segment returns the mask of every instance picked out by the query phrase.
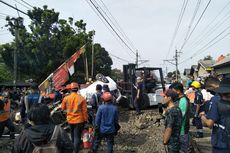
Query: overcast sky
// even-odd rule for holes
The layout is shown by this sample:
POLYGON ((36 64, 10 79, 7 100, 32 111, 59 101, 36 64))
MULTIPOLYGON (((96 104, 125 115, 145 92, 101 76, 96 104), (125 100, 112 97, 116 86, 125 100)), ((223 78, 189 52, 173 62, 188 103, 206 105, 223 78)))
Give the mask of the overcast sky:
MULTIPOLYGON (((184 15, 177 33, 174 43, 170 46, 184 0, 95 0, 102 6, 102 2, 105 4, 129 39, 131 43, 127 42, 127 43, 133 51, 138 50, 141 58, 141 60, 149 60, 140 66, 159 66, 170 71, 175 69, 175 66, 169 63, 162 61, 166 59, 172 59, 175 53, 176 47, 179 51, 182 45, 197 3, 200 1, 201 3, 194 21, 190 29, 190 33, 193 30, 193 32, 183 48, 179 60, 179 68, 182 72, 184 68, 188 68, 197 63, 198 60, 210 55, 216 59, 218 55, 230 53, 230 36, 226 34, 230 33, 230 29, 226 29, 230 24, 229 20, 230 10, 229 0, 212 0, 206 11, 195 29, 193 29, 207 4, 210 0, 189 0, 184 15), (208 46, 222 38, 224 38, 211 47, 207 49, 208 46), (222 35, 218 36, 222 31, 222 35), (209 42, 213 40, 211 44, 209 42)), ((135 62, 135 54, 129 49, 107 28, 89 5, 89 0, 23 0, 34 6, 41 7, 47 4, 49 8, 53 8, 60 13, 60 18, 68 19, 68 17, 72 17, 76 20, 83 19, 87 24, 87 31, 94 30, 96 31, 95 40, 96 43, 100 43, 109 53, 131 62, 135 62)), ((17 16, 17 12, 0 2, 0 26, 2 27, 6 23, 3 18, 5 13, 12 16, 17 16)), ((12 37, 5 27, 0 29, 0 44, 12 41, 12 37)), ((27 8, 16 2, 19 2, 26 5, 22 0, 2 0, 17 7, 26 12, 27 8)), ((127 63, 117 58, 113 57, 113 68, 117 68, 122 69, 122 65, 127 63)), ((29 18, 21 14, 27 24, 30 22, 29 18)), ((125 41, 128 39, 124 38, 122 39, 125 41)))

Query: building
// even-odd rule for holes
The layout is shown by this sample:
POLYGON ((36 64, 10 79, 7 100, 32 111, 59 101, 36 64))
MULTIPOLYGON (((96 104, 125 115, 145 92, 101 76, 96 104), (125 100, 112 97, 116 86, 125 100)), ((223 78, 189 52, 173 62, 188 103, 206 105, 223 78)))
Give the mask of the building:
POLYGON ((226 56, 220 60, 215 64, 212 66, 212 67, 217 75, 229 75, 230 73, 230 55, 226 56))
POLYGON ((191 69, 184 69, 184 71, 183 75, 186 76, 190 75, 191 69))
POLYGON ((213 68, 212 66, 215 64, 215 60, 200 60, 198 61, 197 72, 197 77, 203 77, 201 78, 207 77, 212 73, 210 72, 214 69, 213 68))
POLYGON ((190 75, 194 77, 195 78, 197 78, 198 74, 197 72, 198 70, 197 69, 198 65, 192 65, 190 71, 190 75))

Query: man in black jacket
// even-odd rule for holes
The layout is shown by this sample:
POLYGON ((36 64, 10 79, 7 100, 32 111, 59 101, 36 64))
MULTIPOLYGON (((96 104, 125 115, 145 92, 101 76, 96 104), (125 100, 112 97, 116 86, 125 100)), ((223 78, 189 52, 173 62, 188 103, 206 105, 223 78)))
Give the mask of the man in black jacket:
MULTIPOLYGON (((14 145, 12 149, 12 153, 32 153, 35 147, 36 146, 40 146, 48 143, 54 133, 55 125, 51 123, 50 116, 50 111, 49 109, 46 105, 38 103, 34 104, 28 113, 28 118, 31 125, 31 126, 28 127, 23 131, 21 133, 16 139, 14 145)), ((59 126, 56 126, 57 137, 56 144, 57 148, 60 153, 71 153, 73 152, 73 148, 72 143, 69 137, 65 131, 59 126)))

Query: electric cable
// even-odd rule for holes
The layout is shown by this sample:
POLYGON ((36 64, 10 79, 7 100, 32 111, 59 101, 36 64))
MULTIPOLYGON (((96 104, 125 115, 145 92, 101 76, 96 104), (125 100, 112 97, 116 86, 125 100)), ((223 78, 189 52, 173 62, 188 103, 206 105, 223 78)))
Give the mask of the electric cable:
MULTIPOLYGON (((191 43, 190 47, 191 46, 195 46, 198 43, 204 38, 208 35, 205 34, 208 34, 210 30, 211 32, 212 30, 213 29, 217 26, 212 27, 214 28, 209 29, 209 28, 220 15, 220 13, 221 15, 223 11, 229 6, 230 2, 230 0, 219 12, 212 20, 212 21, 209 22, 205 28, 204 26, 204 28, 200 33, 202 34, 197 37, 193 39, 195 40, 191 43), (208 32, 205 31, 209 30, 208 31, 208 32)), ((223 19, 224 21, 224 17, 228 15, 230 12, 229 10, 226 15, 221 19, 218 21, 216 22, 218 23, 222 21, 223 19)))
POLYGON ((22 6, 28 9, 29 10, 31 9, 27 6, 16 0, 13 0, 22 6))
POLYGON ((176 27, 175 26, 175 31, 174 31, 172 39, 170 43, 169 49, 166 55, 166 59, 167 59, 170 53, 171 49, 171 48, 173 45, 178 31, 182 20, 184 15, 184 13, 186 9, 188 2, 188 0, 184 0, 182 6, 179 16, 176 27))
POLYGON ((32 8, 35 7, 33 6, 27 2, 23 0, 21 0, 22 2, 26 4, 32 8))
POLYGON ((217 40, 216 42, 215 40, 219 37, 229 29, 230 29, 230 26, 229 26, 225 29, 210 41, 205 45, 194 53, 193 55, 179 63, 180 64, 184 63, 185 62, 190 59, 191 59, 196 56, 197 56, 200 51, 204 51, 211 47, 217 43, 221 40, 223 39, 230 34, 230 32, 225 35, 221 38, 217 40), (215 42, 213 43, 212 43, 214 40, 215 42))
MULTIPOLYGON (((202 18, 208 7, 212 0, 209 0, 209 1, 206 6, 198 20, 193 29, 190 33, 188 37, 186 42, 183 47, 184 47, 190 38, 193 33, 200 22, 202 18)), ((181 50, 180 49, 180 51, 181 51, 181 50)))
POLYGON ((194 46, 198 46, 199 45, 211 35, 220 27, 226 22, 227 22, 230 17, 229 12, 230 14, 230 11, 228 11, 225 16, 212 27, 205 33, 204 34, 200 39, 197 39, 199 40, 195 42, 191 47, 192 49, 194 46))
POLYGON ((129 61, 119 57, 114 55, 110 53, 109 53, 111 56, 116 58, 120 60, 125 62, 130 63, 129 61))
POLYGON ((192 26, 198 11, 201 3, 201 0, 198 0, 194 11, 193 15, 189 24, 188 29, 185 36, 184 41, 180 50, 181 52, 184 46, 188 40, 188 37, 192 26))
POLYGON ((210 44, 214 41, 225 32, 229 29, 230 29, 230 26, 229 26, 225 29, 215 37, 205 45, 191 56, 196 56, 196 54, 200 51, 201 51, 207 47, 208 45, 209 47, 209 43, 210 44))
MULTIPOLYGON (((108 8, 103 1, 104 0, 100 0, 100 1, 102 4, 102 5, 106 10, 112 18, 112 20, 110 20, 113 24, 116 28, 117 26, 117 28, 122 35, 132 47, 133 49, 138 50, 133 44, 132 42, 121 27, 117 21, 108 8)), ((105 14, 107 15, 106 12, 105 14)), ((107 17, 109 18, 108 15, 107 17)))
MULTIPOLYGON (((94 8, 95 7, 91 6, 91 2, 90 4, 87 0, 86 1, 91 8, 99 18, 106 27, 118 42, 122 47, 124 47, 120 40, 116 37, 118 36, 115 36, 114 32, 111 30, 102 18, 99 14, 94 8)), ((129 54, 128 55, 132 58, 132 56, 129 52, 125 52, 129 54)))
POLYGON ((21 10, 5 2, 1 0, 0 1, 0 2, 18 11, 24 14, 25 15, 30 16, 28 14, 21 10))
POLYGON ((98 8, 92 1, 93 0, 89 0, 94 7, 99 13, 109 26, 112 30, 117 36, 125 45, 135 56, 135 53, 127 44, 121 37, 113 27, 108 21, 98 8))

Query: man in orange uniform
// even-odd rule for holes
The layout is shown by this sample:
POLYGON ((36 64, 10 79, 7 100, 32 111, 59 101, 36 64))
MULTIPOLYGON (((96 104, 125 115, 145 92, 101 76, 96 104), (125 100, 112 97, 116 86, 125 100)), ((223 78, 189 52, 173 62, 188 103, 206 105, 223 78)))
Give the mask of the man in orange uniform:
POLYGON ((10 118, 10 106, 11 104, 8 98, 9 98, 9 93, 7 92, 3 92, 2 97, 0 97, 1 108, 0 109, 0 137, 1 137, 4 131, 4 129, 5 125, 10 131, 10 138, 13 139, 14 139, 14 135, 15 129, 13 124, 10 118))
POLYGON ((62 110, 65 110, 67 114, 67 121, 71 128, 71 136, 74 147, 74 149, 73 153, 78 153, 79 151, 81 139, 81 134, 84 127, 84 123, 88 120, 87 107, 86 103, 86 99, 79 94, 77 92, 79 88, 78 84, 74 82, 72 82, 70 86, 71 90, 71 93, 63 99, 62 104, 62 110))

